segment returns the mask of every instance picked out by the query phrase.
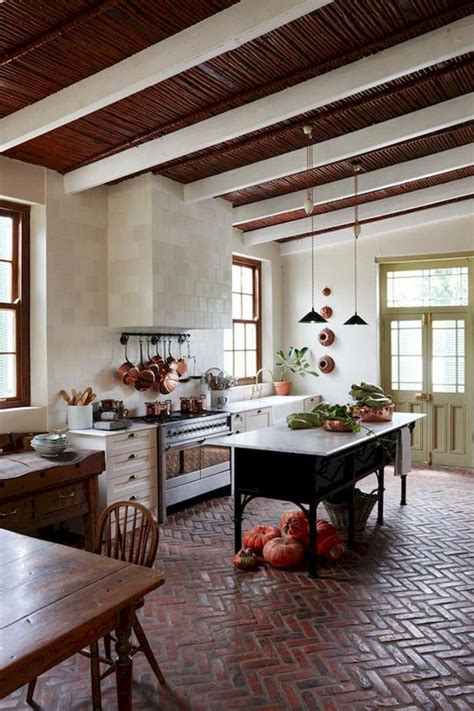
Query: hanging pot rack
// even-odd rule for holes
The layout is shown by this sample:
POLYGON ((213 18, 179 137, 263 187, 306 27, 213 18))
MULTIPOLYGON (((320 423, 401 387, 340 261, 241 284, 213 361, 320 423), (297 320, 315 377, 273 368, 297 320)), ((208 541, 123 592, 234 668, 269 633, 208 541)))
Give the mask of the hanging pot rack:
POLYGON ((157 332, 122 332, 120 338, 120 343, 125 346, 128 342, 130 337, 143 338, 147 338, 150 340, 150 344, 155 345, 160 340, 164 338, 168 339, 172 338, 177 340, 177 342, 182 344, 190 340, 192 334, 183 332, 179 333, 157 332))

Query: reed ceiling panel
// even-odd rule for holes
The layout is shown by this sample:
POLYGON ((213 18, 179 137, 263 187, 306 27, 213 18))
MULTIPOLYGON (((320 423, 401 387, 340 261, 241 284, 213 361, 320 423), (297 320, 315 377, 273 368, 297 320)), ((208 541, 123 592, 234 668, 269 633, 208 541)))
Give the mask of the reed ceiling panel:
MULTIPOLYGON (((64 172, 270 94, 437 28, 469 14, 473 3, 462 0, 336 0, 330 5, 201 65, 9 151, 7 155, 64 172)), ((334 105, 194 155, 157 168, 157 172, 181 182, 189 182, 291 150, 305 144, 299 126, 308 119, 321 121, 316 140, 322 140, 470 91, 473 85, 472 67, 464 57, 375 89, 334 105), (342 109, 347 112, 323 119, 324 114, 342 109), (384 91, 395 95, 381 96, 384 91)), ((72 35, 59 38, 0 69, 0 104, 9 84, 21 94, 33 92, 39 98, 49 92, 47 82, 72 83, 74 72, 92 73, 160 39, 159 32, 171 34, 184 28, 178 22, 190 24, 232 4, 231 0, 221 1, 187 0, 193 14, 180 13, 183 3, 143 0, 119 0, 112 8, 79 27, 72 35)), ((76 1, 72 5, 75 12, 94 4, 76 1)), ((23 95, 18 102, 23 105, 37 99, 23 95)), ((28 41, 32 37, 17 37, 15 42, 28 41)), ((33 6, 25 0, 17 6, 33 6)), ((51 25, 62 19, 54 16, 51 25)), ((44 23, 37 31, 44 31, 44 23)))

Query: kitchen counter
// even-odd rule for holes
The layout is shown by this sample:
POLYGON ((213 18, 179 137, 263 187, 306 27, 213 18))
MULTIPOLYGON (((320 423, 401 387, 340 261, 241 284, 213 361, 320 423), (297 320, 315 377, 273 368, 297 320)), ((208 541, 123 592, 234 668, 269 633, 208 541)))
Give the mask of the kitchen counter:
POLYGON ((130 433, 148 429, 155 429, 159 426, 156 424, 134 423, 130 427, 121 429, 111 430, 101 430, 92 428, 82 429, 71 429, 66 434, 108 437, 121 434, 130 433))
POLYGON ((353 446, 355 442, 362 441, 367 442, 375 438, 393 431, 421 419, 424 415, 405 413, 395 413, 392 422, 370 423, 365 424, 374 434, 369 434, 364 430, 358 433, 339 433, 329 432, 321 428, 316 428, 301 430, 293 430, 289 428, 285 420, 281 420, 272 426, 253 431, 236 434, 213 440, 213 445, 222 445, 228 447, 307 455, 324 456, 331 456, 353 446))

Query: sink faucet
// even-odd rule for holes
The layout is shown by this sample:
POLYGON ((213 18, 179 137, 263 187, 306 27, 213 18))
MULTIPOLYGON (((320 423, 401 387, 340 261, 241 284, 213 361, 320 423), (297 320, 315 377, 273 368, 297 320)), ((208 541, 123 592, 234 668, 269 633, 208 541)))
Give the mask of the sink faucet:
POLYGON ((265 371, 269 372, 271 376, 273 383, 274 379, 273 372, 267 368, 262 368, 257 371, 255 378, 255 383, 252 387, 251 399, 253 399, 261 396, 262 392, 263 382, 263 374, 262 377, 262 382, 259 384, 258 379, 259 374, 265 371))

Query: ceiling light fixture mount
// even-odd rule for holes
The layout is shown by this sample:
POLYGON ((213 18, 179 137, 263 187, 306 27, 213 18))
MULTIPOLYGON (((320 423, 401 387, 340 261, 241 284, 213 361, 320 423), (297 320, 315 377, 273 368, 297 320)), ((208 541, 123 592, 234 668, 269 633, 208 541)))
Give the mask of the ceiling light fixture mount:
POLYGON ((368 325, 368 323, 358 315, 357 310, 358 303, 357 300, 357 274, 357 245, 358 239, 361 233, 361 226, 359 220, 358 189, 358 175, 361 170, 361 163, 355 160, 352 165, 354 176, 354 197, 355 201, 354 208, 354 225, 353 229, 354 233, 354 298, 355 310, 354 315, 349 318, 343 325, 368 325))
MULTIPOLYGON (((304 208, 307 215, 311 216, 311 266, 312 274, 311 278, 312 284, 312 293, 311 310, 300 319, 298 323, 325 323, 328 321, 315 311, 314 305, 315 285, 314 249, 314 217, 313 210, 314 206, 313 193, 313 186, 307 189, 307 196, 304 203, 304 208)), ((307 169, 311 170, 313 166, 313 143, 307 146, 307 169)), ((303 133, 312 141, 312 127, 309 125, 303 125, 303 133)))

